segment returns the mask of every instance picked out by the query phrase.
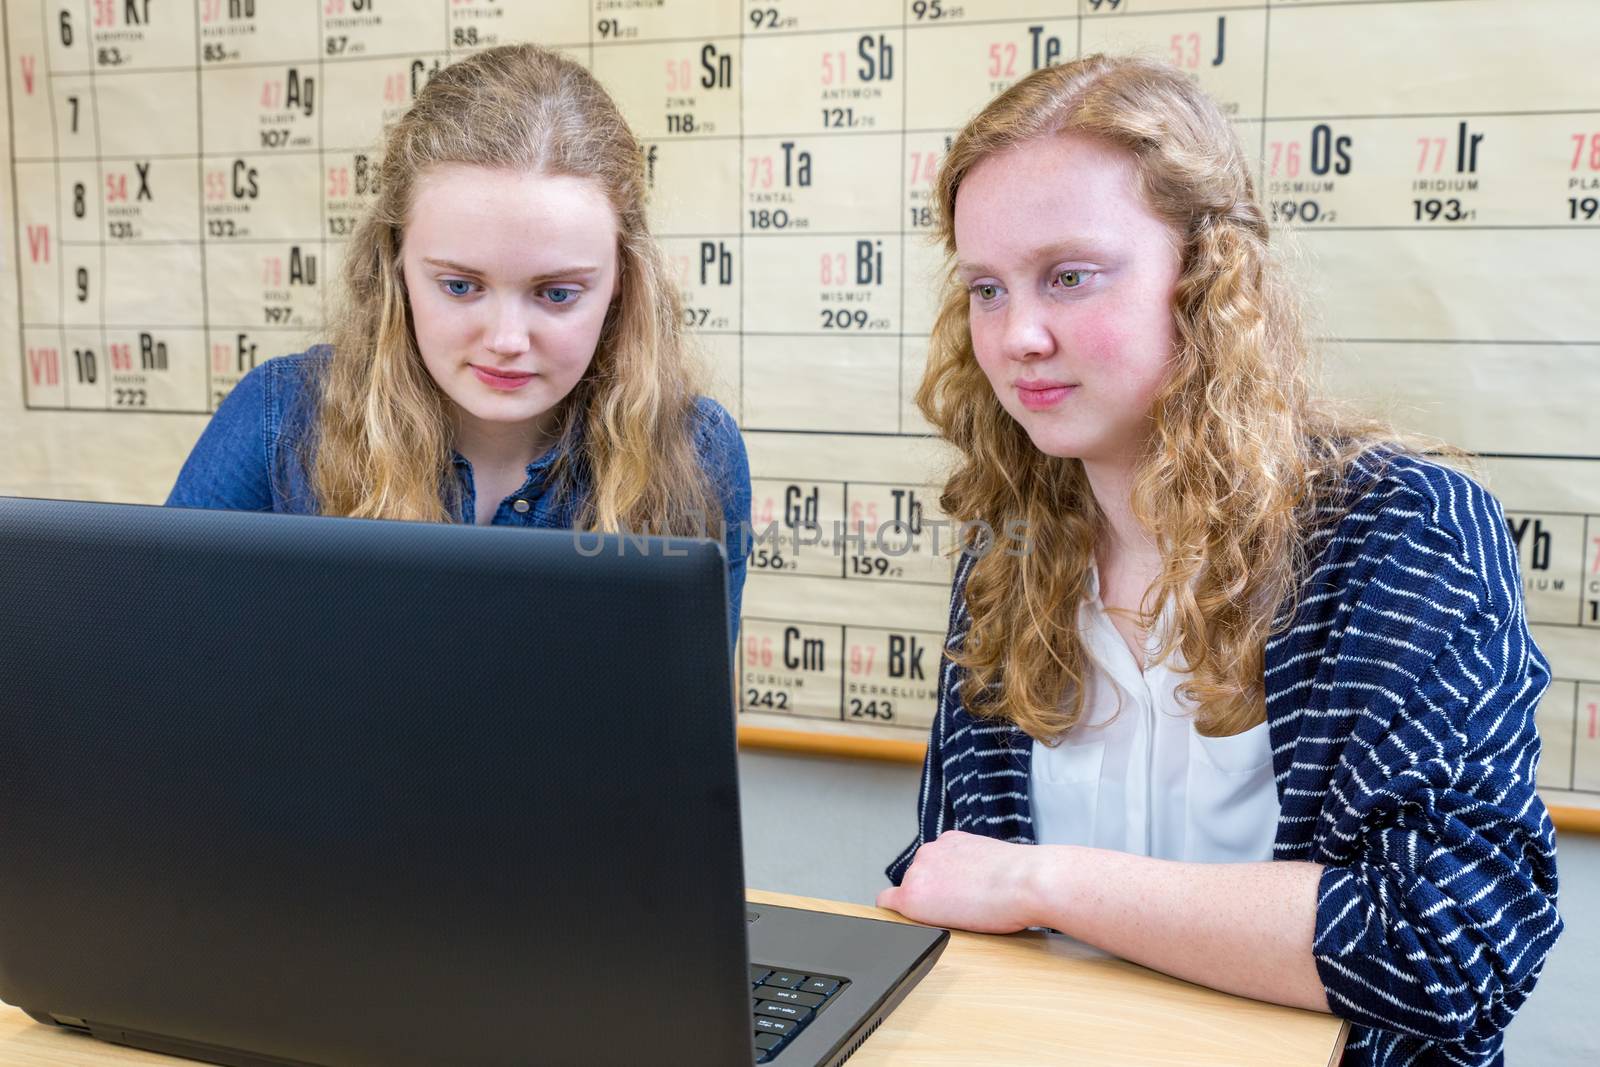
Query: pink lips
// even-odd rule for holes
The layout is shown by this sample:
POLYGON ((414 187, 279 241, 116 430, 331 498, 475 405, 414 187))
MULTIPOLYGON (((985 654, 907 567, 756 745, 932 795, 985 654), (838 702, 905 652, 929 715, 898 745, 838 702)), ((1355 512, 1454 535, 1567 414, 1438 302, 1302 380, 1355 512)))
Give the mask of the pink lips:
POLYGON ((529 372, 496 371, 477 365, 471 366, 478 379, 490 388, 507 391, 518 389, 530 382, 536 375, 529 372))
POLYGON ((1060 402, 1076 389, 1077 385, 1045 380, 1025 380, 1016 382, 1014 386, 1023 405, 1030 410, 1037 411, 1048 409, 1060 402))

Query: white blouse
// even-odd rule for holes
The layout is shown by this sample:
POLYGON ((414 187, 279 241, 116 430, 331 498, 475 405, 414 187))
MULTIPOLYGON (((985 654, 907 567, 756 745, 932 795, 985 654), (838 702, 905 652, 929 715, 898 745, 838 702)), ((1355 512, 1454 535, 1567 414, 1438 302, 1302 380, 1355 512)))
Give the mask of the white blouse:
POLYGON ((1086 845, 1165 859, 1201 862, 1270 861, 1279 812, 1266 722, 1231 737, 1204 737, 1193 729, 1193 703, 1180 698, 1176 688, 1187 678, 1177 651, 1172 661, 1141 669, 1100 600, 1097 571, 1091 571, 1089 593, 1079 609, 1079 622, 1092 662, 1083 717, 1054 747, 1034 741, 1030 781, 1034 837, 1039 843, 1086 845))

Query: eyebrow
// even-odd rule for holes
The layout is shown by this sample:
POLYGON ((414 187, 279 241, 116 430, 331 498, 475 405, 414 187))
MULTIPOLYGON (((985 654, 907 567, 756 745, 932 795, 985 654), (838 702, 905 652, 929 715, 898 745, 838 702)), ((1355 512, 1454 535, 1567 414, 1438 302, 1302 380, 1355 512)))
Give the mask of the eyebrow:
MULTIPOLYGON (((596 266, 578 265, 554 271, 547 271, 530 277, 527 281, 533 283, 558 279, 588 280, 600 273, 600 268, 596 266)), ((432 266, 463 274, 482 276, 484 272, 477 268, 450 260, 430 257, 424 257, 423 262, 432 266)))
MULTIPOLYGON (((1030 263, 1063 258, 1081 258, 1100 259, 1106 257, 1107 251, 1102 242, 1089 237, 1071 237, 1033 248, 1026 253, 1025 258, 1030 263)), ((977 274, 992 273, 992 269, 985 264, 975 261, 957 260, 956 269, 959 274, 977 274)))

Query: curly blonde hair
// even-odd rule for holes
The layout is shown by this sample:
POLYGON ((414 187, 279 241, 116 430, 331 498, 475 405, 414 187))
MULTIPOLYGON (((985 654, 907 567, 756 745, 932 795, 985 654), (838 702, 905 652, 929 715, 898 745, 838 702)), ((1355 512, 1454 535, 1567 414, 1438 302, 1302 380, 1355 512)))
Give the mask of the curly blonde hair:
MULTIPOLYGON (((1124 151, 1132 161, 1143 201, 1177 236, 1181 265, 1172 305, 1176 340, 1169 377, 1154 402, 1149 448, 1137 461, 1131 499, 1134 516, 1156 536, 1163 566, 1140 608, 1139 623, 1151 629, 1170 604, 1172 625, 1159 634, 1161 659, 1178 650, 1191 675, 1181 692, 1197 705, 1196 728, 1211 737, 1236 734, 1265 720, 1263 669, 1266 639, 1291 613, 1305 566, 1303 546, 1314 525, 1339 508, 1354 459, 1378 445, 1400 447, 1400 437, 1382 425, 1344 415, 1318 395, 1312 383, 1311 354, 1296 293, 1269 247, 1269 227, 1255 196, 1250 161, 1217 105, 1178 70, 1149 59, 1094 55, 1030 74, 990 102, 956 137, 941 167, 936 186, 938 232, 948 254, 955 256, 954 211, 962 180, 981 160, 1038 139, 1072 132, 1124 151)), ((915 398, 926 418, 959 452, 940 503, 959 522, 1026 523, 1029 552, 985 551, 971 568, 964 591, 972 625, 953 659, 969 673, 963 693, 973 714, 1007 721, 1049 743, 1079 721, 1090 662, 1077 619, 1105 521, 1079 461, 1044 455, 1003 408, 973 354, 967 290, 955 283, 953 268, 931 338, 928 367, 915 398)))
POLYGON ((647 230, 643 152, 614 102, 588 72, 568 58, 529 44, 487 49, 439 71, 387 133, 375 201, 352 236, 343 270, 343 307, 332 326, 333 355, 321 378, 308 473, 320 510, 331 515, 451 521, 460 509, 451 472, 454 425, 451 405, 425 369, 413 331, 400 258, 405 224, 418 178, 437 164, 461 164, 591 179, 602 188, 618 220, 619 295, 607 313, 592 365, 558 410, 559 456, 551 475, 554 492, 567 495, 586 485, 577 522, 584 529, 698 533, 723 514, 694 448, 695 402, 700 382, 684 333, 680 300, 661 252, 647 230))

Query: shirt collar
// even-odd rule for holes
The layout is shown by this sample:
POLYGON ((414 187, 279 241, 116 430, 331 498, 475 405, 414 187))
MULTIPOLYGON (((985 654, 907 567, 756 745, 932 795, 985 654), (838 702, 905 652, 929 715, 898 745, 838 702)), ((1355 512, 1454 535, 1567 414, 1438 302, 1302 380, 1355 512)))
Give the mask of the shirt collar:
MULTIPOLYGON (((1132 655, 1113 623, 1101 600, 1097 560, 1091 554, 1086 593, 1080 608, 1079 624, 1081 632, 1087 634, 1094 630, 1115 639, 1115 648, 1132 660, 1132 655)), ((1146 661, 1160 645, 1157 635, 1173 625, 1174 607, 1173 601, 1169 598, 1163 605, 1155 627, 1146 636, 1146 661)), ((1167 664, 1169 668, 1181 670, 1181 653, 1176 648, 1167 664)), ((1145 668, 1145 664, 1140 663, 1141 670, 1145 668)))
MULTIPOLYGON (((582 439, 581 427, 573 433, 558 439, 549 449, 526 466, 527 479, 529 484, 542 479, 556 464, 560 458, 576 450, 576 446, 582 439)), ((471 469, 471 463, 458 451, 452 449, 451 456, 452 465, 458 472, 471 469)))

